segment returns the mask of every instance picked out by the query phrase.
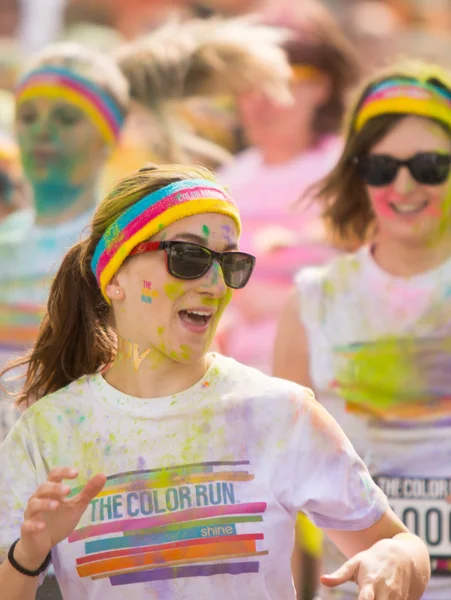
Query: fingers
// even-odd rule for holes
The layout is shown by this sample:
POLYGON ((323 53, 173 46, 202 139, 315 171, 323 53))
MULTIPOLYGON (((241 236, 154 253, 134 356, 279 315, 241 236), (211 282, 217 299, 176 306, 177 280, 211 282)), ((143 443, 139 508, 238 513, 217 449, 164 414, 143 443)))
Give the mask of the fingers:
MULTIPOLYGON (((376 597, 374 587, 372 584, 365 584, 360 591, 358 596, 358 600, 376 600, 376 597)), ((383 600, 382 598, 381 596, 381 600, 383 600)), ((379 595, 378 598, 379 600, 379 595)), ((385 596, 384 599, 385 600, 385 596)))
POLYGON ((44 527, 44 523, 42 520, 42 513, 56 510, 65 499, 71 490, 70 486, 62 483, 63 479, 73 479, 78 476, 78 471, 69 467, 58 467, 49 472, 47 481, 39 486, 35 493, 30 499, 24 515, 24 522, 25 532, 38 531, 44 527))
POLYGON ((340 585, 347 581, 355 581, 355 577, 358 566, 358 560, 354 557, 348 561, 338 569, 334 573, 321 576, 321 583, 328 587, 335 587, 340 585))
POLYGON ((33 519, 37 515, 42 512, 47 511, 53 511, 57 509, 60 504, 58 501, 54 500, 47 499, 42 499, 35 497, 29 500, 28 509, 28 518, 33 519))
POLYGON ((70 467, 58 467, 52 470, 51 470, 48 476, 47 480, 50 481, 60 483, 65 479, 75 479, 78 475, 78 471, 70 467))
POLYGON ((106 480, 105 475, 101 474, 96 474, 93 478, 89 480, 85 486, 81 491, 74 499, 77 503, 78 502, 85 504, 89 504, 94 497, 102 490, 105 484, 106 480))
POLYGON ((71 490, 70 486, 65 484, 48 481, 47 482, 39 486, 35 493, 33 497, 36 498, 61 501, 68 495, 71 490))

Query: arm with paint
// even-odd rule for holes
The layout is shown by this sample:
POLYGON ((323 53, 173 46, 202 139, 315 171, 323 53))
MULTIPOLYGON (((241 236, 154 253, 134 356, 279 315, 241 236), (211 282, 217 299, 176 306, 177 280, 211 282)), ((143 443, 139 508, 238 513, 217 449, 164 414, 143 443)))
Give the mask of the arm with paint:
POLYGON ((299 462, 301 471, 295 479, 303 483, 294 493, 308 500, 300 507, 307 512, 317 526, 321 527, 332 541, 349 560, 334 573, 322 576, 321 581, 326 587, 336 587, 348 581, 354 581, 360 588, 359 600, 378 600, 384 598, 393 598, 399 600, 420 600, 430 579, 430 563, 426 546, 418 537, 410 533, 388 506, 387 499, 371 478, 365 466, 336 422, 312 396, 304 409, 307 426, 303 428, 303 436, 299 443, 305 459, 299 462), (314 457, 316 469, 308 471, 311 462, 305 460, 306 456, 314 457))

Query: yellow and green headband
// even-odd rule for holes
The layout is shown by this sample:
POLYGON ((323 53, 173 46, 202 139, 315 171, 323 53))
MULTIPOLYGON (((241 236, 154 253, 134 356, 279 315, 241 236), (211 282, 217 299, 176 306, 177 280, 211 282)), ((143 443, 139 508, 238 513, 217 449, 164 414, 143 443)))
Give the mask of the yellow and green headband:
POLYGON ((28 100, 41 96, 57 100, 62 100, 74 105, 83 111, 97 127, 106 143, 110 145, 115 143, 119 135, 124 122, 124 116, 120 108, 111 95, 89 80, 64 67, 45 66, 27 73, 19 83, 16 92, 16 100, 17 106, 28 100))
POLYGON ((91 262, 91 267, 104 297, 110 303, 105 291, 106 287, 127 257, 134 248, 171 224, 186 217, 198 214, 217 213, 231 217, 234 221, 240 234, 241 223, 238 209, 234 201, 221 186, 214 182, 204 179, 193 179, 173 183, 144 197, 126 210, 121 216, 108 227, 97 246, 91 262))
POLYGON ((445 89, 429 83, 399 78, 393 78, 376 85, 360 106, 355 119, 355 125, 356 131, 360 131, 369 120, 382 115, 391 114, 409 114, 436 119, 447 125, 451 128, 451 93, 445 89))

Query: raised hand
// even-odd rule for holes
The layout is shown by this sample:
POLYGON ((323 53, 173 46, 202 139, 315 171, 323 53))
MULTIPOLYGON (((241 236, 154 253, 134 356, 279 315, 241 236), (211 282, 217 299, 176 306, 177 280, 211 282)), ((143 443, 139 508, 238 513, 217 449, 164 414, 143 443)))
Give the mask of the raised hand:
POLYGON ((67 497, 71 488, 62 482, 66 479, 75 479, 78 475, 77 470, 67 467, 61 467, 53 470, 49 473, 47 481, 39 487, 29 500, 24 516, 24 520, 21 529, 21 538, 14 551, 15 558, 20 565, 30 570, 36 569, 41 565, 52 548, 71 534, 91 501, 103 488, 106 478, 102 473, 93 477, 77 495, 69 499, 67 497))
POLYGON ((412 580, 413 562, 404 546, 391 539, 386 539, 378 542, 369 549, 354 556, 332 574, 321 576, 321 583, 328 587, 336 587, 348 581, 354 581, 361 588, 357 600, 409 600, 414 597, 411 593, 410 585, 412 580))

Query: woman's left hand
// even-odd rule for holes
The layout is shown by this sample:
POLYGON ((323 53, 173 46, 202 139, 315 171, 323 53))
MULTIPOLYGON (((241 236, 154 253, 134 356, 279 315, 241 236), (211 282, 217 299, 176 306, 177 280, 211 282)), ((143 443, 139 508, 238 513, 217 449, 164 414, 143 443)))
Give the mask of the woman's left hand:
POLYGON ((385 539, 377 542, 371 548, 355 555, 342 566, 332 574, 321 576, 321 583, 328 587, 336 587, 348 581, 354 581, 361 588, 357 600, 408 600, 412 597, 409 593, 411 582, 413 578, 414 563, 406 548, 405 544, 400 543, 393 539, 385 539))

